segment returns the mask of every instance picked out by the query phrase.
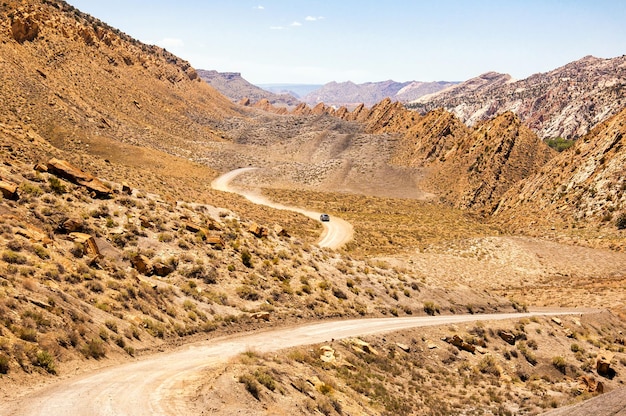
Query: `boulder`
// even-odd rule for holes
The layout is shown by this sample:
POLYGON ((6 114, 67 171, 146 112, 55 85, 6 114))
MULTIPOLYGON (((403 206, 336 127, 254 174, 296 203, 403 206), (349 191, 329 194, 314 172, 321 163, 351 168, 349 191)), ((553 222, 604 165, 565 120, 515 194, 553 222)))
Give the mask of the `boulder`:
POLYGON ((253 222, 247 230, 258 238, 267 237, 268 235, 268 229, 253 222))
POLYGON ((174 266, 162 263, 163 262, 155 262, 153 265, 153 273, 158 276, 163 277, 164 277, 174 272, 175 269, 174 266))
POLYGON ((357 352, 370 354, 375 355, 379 355, 378 351, 372 347, 369 343, 357 338, 350 338, 345 341, 351 346, 353 350, 357 352))
POLYGON ((473 345, 464 341, 460 336, 456 335, 452 336, 454 337, 446 337, 442 339, 444 341, 455 346, 459 349, 467 351, 473 354, 475 353, 476 347, 473 345))
POLYGON ((74 242, 82 244, 85 248, 86 253, 91 257, 99 257, 100 253, 99 249, 95 241, 94 237, 88 234, 77 232, 71 232, 69 235, 74 242))
POLYGON ((597 393, 602 394, 604 391, 604 386, 602 382, 596 381, 594 377, 584 375, 577 378, 580 383, 580 388, 581 392, 597 393))
POLYGON ((408 345, 401 343, 396 343, 396 346, 402 350, 403 351, 408 353, 409 351, 410 353, 410 347, 408 345))
POLYGON ((79 231, 83 229, 84 223, 82 219, 76 218, 67 218, 60 223, 58 227, 58 231, 64 233, 70 233, 79 231))
POLYGON ((614 358, 614 354, 610 352, 606 351, 598 354, 596 358, 596 370, 599 375, 606 377, 611 377, 615 374, 615 370, 610 367, 612 359, 614 358))
POLYGON ((110 197, 112 193, 111 189, 107 187, 104 183, 94 176, 88 173, 83 171, 64 160, 54 158, 47 162, 47 168, 50 173, 76 184, 83 186, 98 197, 110 197))
POLYGON ((256 312, 252 314, 251 313, 251 317, 257 320, 261 320, 268 321, 270 320, 270 313, 266 311, 262 311, 260 312, 256 312))
POLYGON ((511 333, 506 331, 500 330, 499 332, 498 330, 498 335, 506 342, 511 345, 515 345, 516 339, 515 335, 511 333))
POLYGON ((128 183, 126 182, 122 182, 121 187, 122 185, 121 192, 127 195, 132 195, 132 189, 128 183))
POLYGON ((18 190, 18 186, 14 184, 0 180, 0 191, 3 197, 3 198, 11 200, 18 200, 19 196, 17 190, 18 190))
POLYGON ((274 227, 274 231, 277 236, 281 237, 285 237, 289 238, 290 236, 289 234, 284 228, 279 225, 275 225, 274 227))
POLYGON ((151 262, 145 255, 138 254, 131 259, 131 263, 133 267, 140 273, 147 276, 151 275, 153 272, 153 267, 151 262))
POLYGON ((220 249, 224 247, 225 243, 222 237, 220 236, 207 236, 205 242, 206 240, 206 243, 212 246, 217 249, 220 249))
POLYGON ((335 354, 335 350, 331 347, 327 345, 325 345, 319 348, 321 353, 320 358, 321 361, 328 363, 335 362, 336 360, 335 354))

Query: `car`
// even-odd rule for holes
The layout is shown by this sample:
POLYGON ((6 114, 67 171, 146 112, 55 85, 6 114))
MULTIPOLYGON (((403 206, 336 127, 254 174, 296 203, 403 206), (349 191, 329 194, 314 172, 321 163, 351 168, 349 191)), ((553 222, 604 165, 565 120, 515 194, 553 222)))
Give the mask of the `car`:
POLYGON ((329 215, 324 213, 320 215, 320 219, 322 222, 326 222, 330 221, 330 219, 329 215))

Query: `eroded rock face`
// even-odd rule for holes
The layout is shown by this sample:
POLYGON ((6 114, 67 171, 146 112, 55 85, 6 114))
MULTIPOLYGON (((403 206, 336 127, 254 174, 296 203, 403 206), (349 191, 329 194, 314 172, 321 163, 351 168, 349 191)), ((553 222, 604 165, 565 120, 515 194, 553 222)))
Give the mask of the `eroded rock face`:
POLYGON ((535 74, 523 80, 513 80, 508 74, 487 73, 446 90, 427 96, 421 97, 410 105, 423 113, 439 108, 444 108, 453 113, 464 122, 472 125, 507 111, 513 111, 525 123, 542 138, 551 138, 555 137, 574 138, 581 137, 608 116, 615 114, 623 108, 623 98, 626 93, 626 56, 609 59, 602 59, 588 56, 546 73, 535 74))
POLYGON ((26 14, 27 15, 19 16, 15 17, 11 23, 11 34, 14 39, 19 43, 23 43, 27 41, 33 41, 39 35, 40 27, 39 25, 33 16, 26 14))

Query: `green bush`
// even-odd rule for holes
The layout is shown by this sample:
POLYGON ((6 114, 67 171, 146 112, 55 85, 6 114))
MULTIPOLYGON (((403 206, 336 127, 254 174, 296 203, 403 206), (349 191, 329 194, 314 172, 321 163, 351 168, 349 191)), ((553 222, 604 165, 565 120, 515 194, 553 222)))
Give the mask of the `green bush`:
POLYGON ((573 146, 575 142, 574 140, 568 140, 561 137, 557 137, 555 138, 545 139, 544 142, 550 147, 559 152, 561 152, 573 146))
POLYGON ((441 313, 438 305, 431 301, 425 301, 423 307, 425 312, 429 315, 433 316, 437 313, 441 313))
POLYGON ((243 384, 248 392, 255 398, 260 401, 260 386, 256 379, 253 375, 249 374, 244 374, 239 377, 239 382, 243 384))
POLYGON ((561 373, 565 374, 567 365, 564 357, 560 356, 557 356, 553 357, 552 362, 553 366, 558 369, 561 373))
POLYGON ((626 229, 626 213, 622 213, 622 214, 618 216, 615 222, 617 229, 621 230, 626 229))
POLYGON ((104 344, 102 340, 98 338, 93 338, 83 347, 82 352, 87 358, 92 358, 99 359, 105 357, 106 352, 104 344))
POLYGON ((51 190, 56 194, 62 194, 66 192, 66 188, 64 184, 58 178, 54 176, 50 176, 48 179, 48 182, 51 190))
POLYGON ((247 249, 243 249, 241 252, 241 258, 242 262, 246 267, 250 268, 252 267, 252 263, 251 258, 252 258, 251 254, 247 249))
POLYGON ((51 374, 56 374, 56 369, 55 365, 54 358, 48 351, 43 350, 37 352, 34 363, 33 364, 40 367, 44 369, 51 374))
POLYGON ((10 368, 9 363, 9 359, 6 355, 2 354, 0 354, 0 374, 7 374, 10 368))

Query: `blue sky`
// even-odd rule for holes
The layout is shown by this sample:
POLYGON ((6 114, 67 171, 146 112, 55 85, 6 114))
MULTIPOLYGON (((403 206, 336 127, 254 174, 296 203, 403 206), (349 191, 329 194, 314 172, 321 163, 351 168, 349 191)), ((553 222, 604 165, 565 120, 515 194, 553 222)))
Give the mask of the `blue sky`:
POLYGON ((396 81, 462 81, 488 71, 507 73, 518 79, 540 72, 545 72, 588 55, 605 58, 626 55, 626 1, 588 0, 473 0, 390 0, 382 1, 360 0, 117 0, 67 0, 70 4, 144 42, 161 46, 190 62, 196 69, 213 69, 223 72, 241 72, 244 78, 255 84, 275 83, 323 84, 331 81, 359 83, 392 79, 396 81))

